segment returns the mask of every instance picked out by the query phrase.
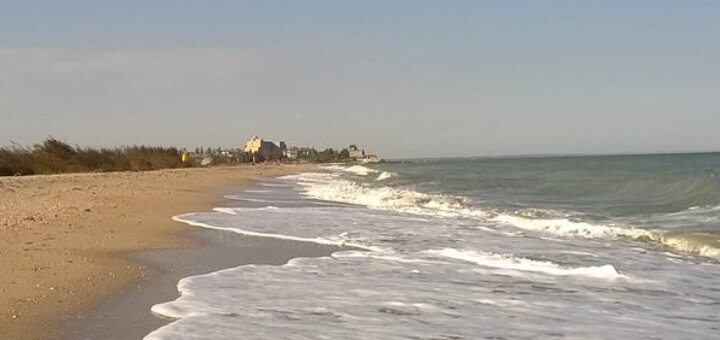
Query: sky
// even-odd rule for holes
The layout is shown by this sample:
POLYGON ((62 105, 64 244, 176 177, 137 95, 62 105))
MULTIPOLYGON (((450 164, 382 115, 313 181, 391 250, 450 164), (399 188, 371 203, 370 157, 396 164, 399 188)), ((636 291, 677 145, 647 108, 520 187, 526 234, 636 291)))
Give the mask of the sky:
POLYGON ((95 146, 142 145, 240 147, 252 135, 320 148, 357 144, 386 158, 517 155, 720 151, 720 1, 530 1, 368 1, 134 1, 48 1, 0 0, 0 145, 30 145, 50 136, 75 144, 95 146))

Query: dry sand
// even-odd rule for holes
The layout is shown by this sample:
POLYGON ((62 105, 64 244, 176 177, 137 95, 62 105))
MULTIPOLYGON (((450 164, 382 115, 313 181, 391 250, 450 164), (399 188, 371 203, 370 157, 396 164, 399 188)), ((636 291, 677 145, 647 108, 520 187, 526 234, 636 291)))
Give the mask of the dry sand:
POLYGON ((37 339, 47 337, 63 327, 63 323, 143 278, 148 270, 143 264, 128 259, 125 255, 133 251, 170 248, 192 245, 194 241, 185 225, 172 221, 171 216, 190 211, 206 210, 220 200, 223 188, 246 184, 253 176, 269 176, 306 170, 310 165, 284 166, 247 166, 201 169, 181 169, 144 172, 131 172, 20 177, 0 177, 0 328, 3 339, 37 339))

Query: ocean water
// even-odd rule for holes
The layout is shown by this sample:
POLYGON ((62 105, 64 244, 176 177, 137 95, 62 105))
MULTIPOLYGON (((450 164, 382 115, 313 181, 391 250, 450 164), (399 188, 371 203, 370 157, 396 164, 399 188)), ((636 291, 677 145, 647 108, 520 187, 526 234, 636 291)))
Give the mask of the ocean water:
POLYGON ((331 257, 295 259, 283 266, 247 265, 183 279, 177 285, 182 297, 152 307, 154 313, 177 320, 147 335, 146 339, 531 339, 543 338, 600 339, 717 339, 720 334, 720 154, 491 159, 428 159, 362 166, 334 165, 318 167, 316 171, 273 179, 261 179, 257 186, 227 196, 232 203, 211 211, 177 215, 176 220, 200 227, 226 229, 248 234, 355 247, 353 251, 335 252, 331 257))

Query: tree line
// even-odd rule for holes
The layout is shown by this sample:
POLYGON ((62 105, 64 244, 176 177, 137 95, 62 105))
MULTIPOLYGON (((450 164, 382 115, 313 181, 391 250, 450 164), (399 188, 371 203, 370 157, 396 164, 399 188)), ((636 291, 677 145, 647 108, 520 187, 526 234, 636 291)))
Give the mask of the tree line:
POLYGON ((351 161, 349 151, 346 147, 338 151, 332 148, 327 148, 321 151, 317 151, 317 150, 313 148, 309 148, 306 152, 298 152, 298 156, 297 159, 301 161, 305 161, 313 163, 323 163, 342 162, 351 161))

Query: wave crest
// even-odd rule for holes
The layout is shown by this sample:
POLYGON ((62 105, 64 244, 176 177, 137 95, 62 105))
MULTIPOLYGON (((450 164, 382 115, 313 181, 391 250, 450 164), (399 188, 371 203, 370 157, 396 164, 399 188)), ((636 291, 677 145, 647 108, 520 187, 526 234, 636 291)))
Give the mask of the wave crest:
POLYGON ((707 232, 687 233, 675 233, 671 232, 661 236, 660 241, 667 246, 685 253, 694 254, 714 258, 720 260, 720 234, 707 232))
POLYGON ((574 236, 590 238, 626 237, 635 239, 644 238, 648 238, 654 240, 659 237, 650 230, 631 228, 626 228, 613 225, 595 224, 579 221, 574 221, 568 218, 542 218, 536 219, 507 214, 501 214, 493 218, 493 221, 510 225, 522 229, 550 233, 562 236, 574 236))
POLYGON ((580 267, 565 267, 555 263, 547 261, 540 261, 507 255, 445 248, 441 250, 431 250, 426 252, 430 254, 474 263, 482 266, 517 271, 542 273, 545 274, 559 276, 579 276, 612 280, 626 277, 616 270, 614 266, 608 264, 600 266, 580 267))
MULTIPOLYGON (((423 193, 412 190, 387 186, 375 187, 362 185, 333 173, 304 173, 297 175, 287 176, 283 178, 296 180, 303 187, 306 195, 315 199, 340 202, 365 206, 372 209, 385 210, 439 217, 473 218, 483 222, 493 222, 525 230, 567 237, 600 238, 622 238, 666 246, 678 252, 698 255, 720 259, 720 236, 710 233, 676 233, 636 228, 609 223, 591 223, 564 216, 554 211, 535 209, 525 209, 514 212, 500 212, 489 208, 481 209, 467 205, 463 197, 423 193)), ((718 207, 701 207, 688 209, 714 212, 718 207)), ((339 167, 344 171, 349 168, 339 167)))
POLYGON ((373 209, 394 211, 432 216, 449 217, 487 217, 483 211, 467 207, 463 202, 463 198, 448 196, 427 194, 407 189, 384 187, 373 188, 364 186, 352 181, 329 177, 322 175, 316 176, 311 173, 306 173, 295 177, 300 179, 299 185, 304 186, 304 192, 309 198, 347 203, 365 206, 373 209))
POLYGON ((378 177, 376 180, 378 181, 382 181, 397 176, 397 174, 392 172, 382 172, 378 177))
POLYGON ((362 176, 366 176, 372 173, 378 173, 379 171, 375 169, 370 168, 360 165, 353 165, 348 167, 339 165, 330 165, 326 166, 321 166, 320 168, 328 170, 337 170, 352 173, 356 175, 362 176))

